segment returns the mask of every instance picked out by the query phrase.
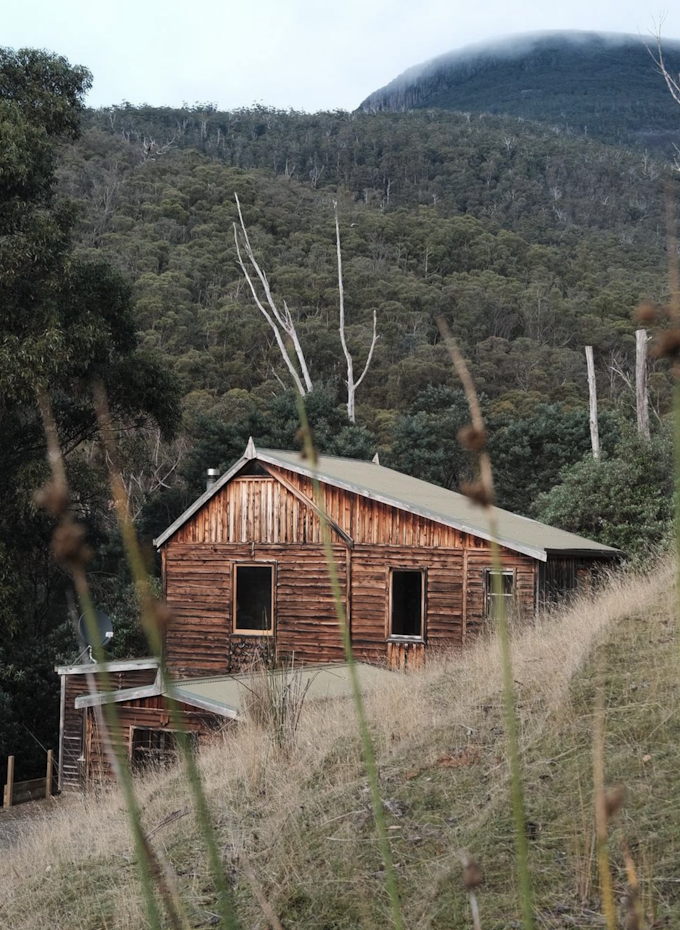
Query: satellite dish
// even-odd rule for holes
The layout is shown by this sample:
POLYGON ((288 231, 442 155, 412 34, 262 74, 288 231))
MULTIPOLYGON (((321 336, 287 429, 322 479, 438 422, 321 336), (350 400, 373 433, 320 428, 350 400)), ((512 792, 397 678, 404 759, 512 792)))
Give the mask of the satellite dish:
POLYGON ((78 632, 82 641, 90 650, 105 646, 113 639, 113 628, 111 620, 106 614, 99 610, 95 610, 94 614, 97 628, 96 637, 89 635, 95 631, 91 629, 92 624, 87 619, 84 613, 78 620, 78 632))

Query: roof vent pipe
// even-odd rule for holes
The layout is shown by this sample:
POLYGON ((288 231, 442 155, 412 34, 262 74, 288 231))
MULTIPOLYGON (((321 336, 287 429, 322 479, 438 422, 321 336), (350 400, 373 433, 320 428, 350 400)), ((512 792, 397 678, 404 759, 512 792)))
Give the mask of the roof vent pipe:
POLYGON ((206 490, 209 491, 214 485, 216 481, 219 476, 219 469, 213 468, 208 468, 207 471, 206 490))

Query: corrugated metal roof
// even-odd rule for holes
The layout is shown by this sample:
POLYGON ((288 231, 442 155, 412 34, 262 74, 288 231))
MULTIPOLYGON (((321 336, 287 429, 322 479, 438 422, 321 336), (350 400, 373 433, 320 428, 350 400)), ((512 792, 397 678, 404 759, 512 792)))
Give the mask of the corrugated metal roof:
MULTIPOLYGON (((242 715, 249 694, 257 683, 257 677, 250 672, 236 675, 225 675, 194 679, 173 680, 171 687, 162 689, 158 680, 152 685, 109 692, 99 692, 94 695, 84 695, 76 699, 75 706, 79 709, 109 703, 117 703, 165 694, 187 704, 221 716, 237 718, 242 715)), ((345 697, 352 695, 348 664, 296 666, 293 670, 279 669, 268 672, 269 677, 282 679, 283 685, 295 676, 301 689, 307 689, 305 700, 345 697)), ((357 662, 356 667, 362 691, 370 690, 391 679, 392 673, 383 668, 357 662)))
MULTIPOLYGON (((170 527, 155 542, 160 546, 249 461, 255 459, 311 477, 315 475, 320 481, 425 517, 487 540, 491 538, 485 511, 474 504, 465 496, 372 462, 329 456, 320 456, 314 471, 300 453, 280 450, 256 449, 251 441, 244 457, 230 469, 170 527)), ((494 508, 498 526, 498 542, 506 547, 545 562, 549 553, 585 554, 612 557, 620 554, 619 550, 501 509, 494 508)))

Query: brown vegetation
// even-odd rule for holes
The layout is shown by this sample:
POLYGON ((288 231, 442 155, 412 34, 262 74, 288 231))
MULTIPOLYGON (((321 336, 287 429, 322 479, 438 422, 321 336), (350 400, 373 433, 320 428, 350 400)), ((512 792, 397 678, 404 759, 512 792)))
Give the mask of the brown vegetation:
MULTIPOLYGON (((254 723, 224 737, 201 755, 201 769, 218 828, 222 855, 247 926, 264 926, 263 893, 284 927, 387 925, 387 904, 351 703, 345 701, 306 703, 284 752, 279 735, 254 723)), ((389 687, 367 697, 367 709, 380 767, 381 785, 408 926, 471 927, 470 911, 456 911, 465 904, 460 862, 463 849, 469 848, 488 878, 477 894, 484 928, 504 925, 483 916, 501 904, 508 875, 488 873, 502 846, 511 860, 506 768, 500 712, 501 666, 497 641, 493 637, 460 654, 443 654, 422 671, 394 676, 389 687), (458 904, 445 918, 440 903, 458 904)), ((639 642, 666 643, 673 569, 666 565, 650 576, 613 579, 604 593, 515 632, 513 647, 523 751, 527 764, 528 815, 534 821, 536 797, 548 780, 567 809, 572 832, 558 834, 541 818, 531 824, 535 837, 548 836, 564 857, 548 876, 537 870, 537 900, 564 901, 566 887, 575 901, 581 892, 587 904, 594 892, 590 784, 572 781, 573 747, 549 745, 562 728, 587 724, 587 714, 576 715, 573 700, 588 678, 582 674, 596 646, 606 656, 621 648, 630 656, 627 667, 649 686, 640 710, 621 707, 621 714, 634 714, 641 746, 648 731, 647 708, 664 684, 663 668, 635 667, 639 642), (574 823, 577 810, 583 810, 583 831, 574 823)), ((56 808, 50 819, 24 838, 0 863, 0 883, 7 892, 0 909, 0 927, 131 930, 145 926, 128 825, 117 791, 56 808)), ((204 868, 200 836, 190 816, 171 817, 191 804, 181 769, 150 773, 137 785, 147 831, 167 822, 154 836, 153 845, 175 871, 196 925, 209 925, 215 898, 204 868)), ((645 767, 631 735, 631 766, 645 767)), ((657 860, 669 851, 656 849, 657 860)))

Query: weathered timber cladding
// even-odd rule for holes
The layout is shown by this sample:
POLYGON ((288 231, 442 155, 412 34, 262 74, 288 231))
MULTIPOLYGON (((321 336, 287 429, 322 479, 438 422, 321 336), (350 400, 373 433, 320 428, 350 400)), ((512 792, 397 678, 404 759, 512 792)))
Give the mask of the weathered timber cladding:
MULTIPOLYGON (((84 711, 75 707, 76 698, 89 693, 87 677, 83 672, 64 675, 64 697, 62 757, 59 761, 60 781, 60 788, 76 787, 81 785, 83 776, 82 761, 84 754, 83 736, 84 732, 84 711)), ((112 684, 116 690, 143 686, 152 684, 156 676, 156 668, 147 669, 131 669, 111 673, 112 684)), ((103 688, 102 673, 94 673, 97 690, 103 688)))
MULTIPOLYGON (((469 549, 466 555, 467 570, 466 575, 466 635, 469 636, 479 632, 484 621, 485 571, 493 566, 491 550, 487 549, 469 549)), ((500 552, 503 570, 515 570, 515 606, 522 615, 528 616, 533 613, 535 605, 535 580, 536 562, 529 557, 503 548, 500 552)))
POLYGON ((320 522, 313 511, 273 478, 245 477, 232 480, 185 524, 173 537, 173 542, 193 544, 212 543, 244 543, 259 542, 276 544, 321 543, 320 522))
POLYGON ((408 669, 410 671, 421 669, 424 664, 424 651, 425 647, 423 643, 405 642, 388 642, 387 647, 387 666, 392 670, 404 671, 408 669))
POLYGON ((386 654, 385 643, 388 636, 388 590, 390 569, 419 569, 425 572, 425 638, 429 645, 462 644, 463 616, 463 551, 456 550, 392 547, 387 548, 363 545, 355 547, 352 554, 352 641, 357 659, 371 661, 384 659, 386 654))
MULTIPOLYGON (((166 634, 166 656, 173 673, 184 678, 234 671, 246 665, 255 651, 269 653, 271 637, 232 635, 233 619, 232 589, 234 564, 240 562, 276 563, 274 646, 277 658, 293 656, 299 661, 342 661, 343 654, 336 613, 323 549, 319 544, 293 545, 254 543, 248 546, 221 544, 180 544, 172 540, 168 543, 165 561, 167 599, 172 611, 172 620, 166 634)), ((345 546, 334 545, 342 590, 346 588, 345 546)))
POLYGON ((537 583, 539 604, 547 604, 558 600, 566 595, 582 592, 589 593, 593 584, 597 583, 598 578, 610 571, 618 563, 611 560, 601 560, 580 556, 549 556, 547 561, 539 566, 537 583))
MULTIPOLYGON (((342 661, 343 653, 323 549, 320 520, 314 509, 312 480, 293 472, 268 466, 272 477, 235 477, 164 544, 164 584, 174 618, 166 634, 166 657, 174 675, 190 677, 236 671, 250 665, 257 655, 276 661, 291 657, 303 662, 342 661), (233 635, 232 591, 234 563, 275 562, 275 636, 233 635)), ((330 520, 349 537, 349 544, 336 529, 330 531, 357 659, 387 662, 389 569, 419 569, 426 573, 424 641, 431 647, 458 645, 480 629, 484 614, 484 572, 493 565, 488 541, 404 510, 328 485, 322 485, 323 504, 330 520)), ((517 603, 525 613, 534 609, 535 563, 530 557, 503 549, 502 564, 516 572, 517 603)), ((392 651, 401 665, 401 653, 392 651)))
MULTIPOLYGON (((112 746, 122 748, 126 756, 130 756, 132 727, 138 727, 173 730, 169 712, 163 695, 121 702, 116 705, 118 721, 116 729, 110 734, 112 746)), ((104 746, 95 708, 88 708, 86 724, 87 728, 86 767, 87 786, 94 786, 112 781, 114 776, 104 746)), ((184 731, 197 733, 201 737, 205 737, 227 724, 220 718, 191 706, 182 703, 178 704, 181 713, 184 731)))

